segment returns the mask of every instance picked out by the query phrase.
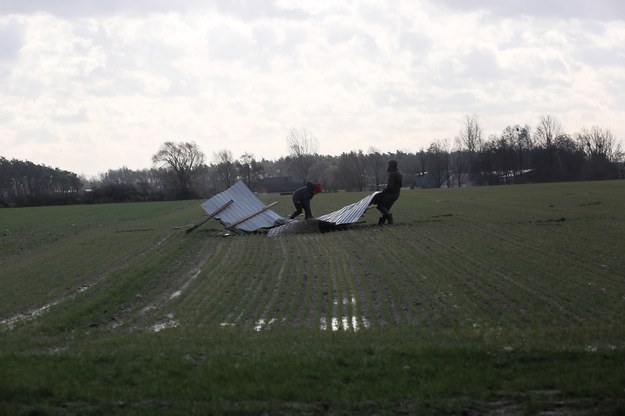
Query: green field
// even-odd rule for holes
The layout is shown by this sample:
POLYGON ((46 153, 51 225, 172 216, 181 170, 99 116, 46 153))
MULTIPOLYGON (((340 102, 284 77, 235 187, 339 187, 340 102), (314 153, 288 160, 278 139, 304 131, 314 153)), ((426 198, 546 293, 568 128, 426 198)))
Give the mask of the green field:
MULTIPOLYGON (((396 225, 378 227, 375 209, 366 212, 363 222, 338 232, 267 237, 264 233, 245 235, 229 234, 213 219, 187 235, 185 226, 202 220, 201 201, 0 209, 0 414, 147 414, 541 414, 624 414, 625 406, 625 181, 598 182, 404 191, 393 209, 396 225)), ((330 193, 317 195, 312 202, 314 215, 323 215, 362 198, 365 193, 330 193)), ((273 209, 286 217, 292 210, 289 196, 266 196, 265 202, 279 202, 273 209)))

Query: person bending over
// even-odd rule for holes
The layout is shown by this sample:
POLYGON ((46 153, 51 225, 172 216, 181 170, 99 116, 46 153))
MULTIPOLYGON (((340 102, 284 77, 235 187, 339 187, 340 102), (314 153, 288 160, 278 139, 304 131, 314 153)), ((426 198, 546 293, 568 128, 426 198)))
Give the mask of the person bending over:
POLYGON ((304 211, 305 215, 305 219, 309 219, 313 218, 310 203, 311 200, 316 194, 322 192, 320 183, 314 183, 308 182, 304 187, 300 188, 293 193, 292 198, 293 204, 296 210, 291 214, 290 219, 293 219, 299 215, 304 211))

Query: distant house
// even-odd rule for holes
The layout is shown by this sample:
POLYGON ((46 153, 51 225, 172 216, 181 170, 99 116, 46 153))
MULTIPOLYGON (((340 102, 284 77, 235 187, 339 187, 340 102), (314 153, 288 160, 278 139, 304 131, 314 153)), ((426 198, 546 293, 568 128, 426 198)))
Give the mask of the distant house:
POLYGON ((300 183, 292 181, 291 177, 285 176, 279 177, 273 177, 263 178, 258 184, 256 188, 257 192, 262 193, 279 193, 283 194, 292 193, 296 190, 302 186, 300 183))
POLYGON ((471 174, 467 173, 457 173, 453 171, 448 171, 449 176, 448 179, 443 183, 441 187, 446 188, 461 188, 473 186, 475 185, 474 181, 471 178, 471 174))
POLYGON ((521 171, 501 171, 493 173, 498 176, 501 184, 516 184, 531 183, 536 181, 536 176, 537 172, 533 169, 525 169, 521 171))
POLYGON ((414 176, 413 183, 412 187, 417 188, 434 188, 438 187, 437 181, 433 176, 428 173, 423 174, 418 174, 414 176))
POLYGON ((477 185, 472 179, 470 173, 457 173, 451 170, 443 172, 441 179, 442 183, 440 187, 437 178, 433 175, 427 172, 424 174, 418 174, 414 176, 413 187, 418 188, 462 188, 477 185))

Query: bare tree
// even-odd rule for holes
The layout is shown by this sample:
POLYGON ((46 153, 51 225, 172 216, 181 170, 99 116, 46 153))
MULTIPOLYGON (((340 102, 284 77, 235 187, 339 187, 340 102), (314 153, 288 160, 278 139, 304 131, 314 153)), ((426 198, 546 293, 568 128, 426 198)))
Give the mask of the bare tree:
POLYGON ((577 136, 577 141, 580 148, 584 153, 586 160, 584 176, 587 179, 600 179, 617 178, 619 175, 619 169, 617 163, 621 161, 623 157, 623 152, 621 147, 621 143, 616 141, 612 133, 609 129, 602 129, 595 126, 590 129, 584 128, 577 136))
POLYGON ((381 179, 384 177, 385 163, 384 157, 378 149, 374 147, 369 147, 368 151, 367 158, 370 174, 373 175, 375 188, 377 190, 381 183, 381 179))
POLYGON ((366 157, 360 149, 358 152, 352 151, 348 153, 344 153, 339 156, 338 174, 340 175, 340 180, 346 190, 355 190, 360 191, 364 190, 365 184, 365 163, 366 157))
POLYGON ((423 147, 422 147, 416 155, 417 156, 418 164, 418 171, 417 173, 422 176, 426 174, 427 168, 428 153, 427 153, 423 147))
POLYGON ((255 160, 254 155, 250 153, 246 152, 235 163, 239 176, 243 178, 249 189, 253 189, 253 188, 261 178, 264 170, 262 164, 255 160))
POLYGON ((318 140, 309 130, 301 128, 303 129, 291 129, 286 138, 291 158, 292 158, 293 168, 302 181, 302 183, 306 183, 308 180, 308 176, 311 169, 314 164, 318 150, 318 140))
POLYGON ((541 115, 538 125, 533 136, 537 146, 534 153, 534 163, 539 172, 540 180, 547 181, 555 180, 558 178, 557 155, 557 146, 558 138, 564 135, 564 132, 560 122, 550 115, 541 115))
POLYGON ((612 133, 609 129, 602 129, 594 125, 591 129, 584 128, 577 136, 577 140, 580 146, 583 150, 587 158, 592 159, 604 159, 610 162, 618 162, 623 156, 623 152, 621 147, 621 143, 616 141, 612 133))
POLYGON ((468 162, 468 166, 470 173, 474 173, 478 171, 477 162, 477 157, 482 145, 482 129, 479 123, 479 119, 477 115, 470 116, 466 115, 465 124, 463 129, 460 133, 460 140, 459 147, 463 146, 467 150, 468 162))
POLYGON ((152 158, 153 163, 172 170, 175 174, 178 184, 180 197, 189 197, 191 188, 192 177, 197 168, 204 163, 204 155, 194 142, 181 142, 175 143, 171 141, 166 141, 152 158))
POLYGON ((538 126, 536 127, 535 138, 538 144, 548 150, 553 149, 555 142, 557 137, 563 134, 563 130, 560 122, 556 119, 550 115, 541 115, 538 126))
POLYGON ((507 126, 504 130, 501 137, 507 144, 510 148, 514 150, 516 162, 514 167, 512 169, 515 176, 522 173, 524 168, 526 168, 528 164, 529 153, 532 147, 530 132, 530 128, 526 124, 523 128, 519 125, 512 126, 507 126))
POLYGON ((232 153, 230 150, 225 149, 219 151, 214 154, 216 165, 217 174, 220 183, 225 189, 230 187, 236 179, 236 169, 232 153))
POLYGON ((455 149, 452 149, 450 156, 450 164, 452 168, 454 177, 454 186, 461 187, 463 180, 463 176, 467 171, 468 159, 467 152, 463 151, 461 141, 456 138, 455 149))
POLYGON ((441 187, 445 184, 450 185, 450 178, 449 174, 450 166, 449 140, 445 139, 443 140, 437 140, 431 144, 428 150, 429 155, 428 160, 428 170, 437 183, 437 187, 441 187))
POLYGON ((242 177, 247 186, 247 187, 251 189, 252 175, 252 162, 254 162, 254 157, 252 154, 245 152, 235 164, 240 176, 242 177))

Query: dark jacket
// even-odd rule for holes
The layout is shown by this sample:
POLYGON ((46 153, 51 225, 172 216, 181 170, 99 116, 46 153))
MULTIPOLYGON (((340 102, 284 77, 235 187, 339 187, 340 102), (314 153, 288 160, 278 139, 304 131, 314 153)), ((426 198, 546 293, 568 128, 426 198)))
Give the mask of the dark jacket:
POLYGON ((293 203, 297 209, 302 208, 305 213, 305 218, 312 218, 312 214, 310 206, 310 201, 315 195, 313 190, 314 184, 308 181, 305 187, 300 188, 293 193, 292 197, 293 203))
POLYGON ((402 185, 402 177, 401 173, 397 170, 393 170, 389 172, 386 186, 382 192, 386 194, 395 194, 399 196, 402 185))

